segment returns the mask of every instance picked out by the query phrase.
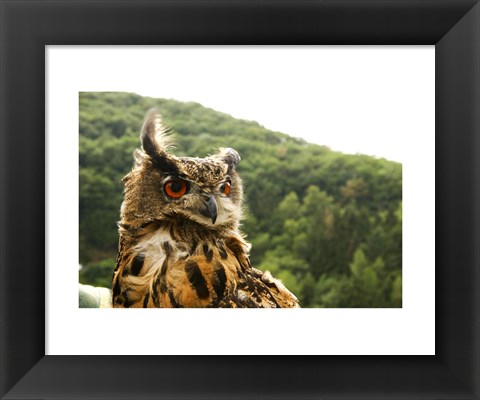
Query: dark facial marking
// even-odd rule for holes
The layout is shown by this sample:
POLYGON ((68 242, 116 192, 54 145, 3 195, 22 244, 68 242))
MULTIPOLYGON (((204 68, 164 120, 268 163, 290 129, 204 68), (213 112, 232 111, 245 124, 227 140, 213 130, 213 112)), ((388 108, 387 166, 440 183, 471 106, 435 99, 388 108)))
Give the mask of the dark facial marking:
POLYGON ((132 275, 137 276, 138 276, 143 266, 145 257, 141 255, 136 255, 133 259, 131 263, 131 271, 132 275))
POLYGON ((179 173, 179 171, 175 163, 170 160, 167 158, 161 155, 157 155, 151 158, 155 166, 163 172, 165 172, 174 175, 179 173))
POLYGON ((200 299, 205 299, 209 297, 209 293, 207 285, 205 280, 197 263, 193 261, 187 261, 185 268, 187 275, 189 281, 194 288, 197 294, 200 299))

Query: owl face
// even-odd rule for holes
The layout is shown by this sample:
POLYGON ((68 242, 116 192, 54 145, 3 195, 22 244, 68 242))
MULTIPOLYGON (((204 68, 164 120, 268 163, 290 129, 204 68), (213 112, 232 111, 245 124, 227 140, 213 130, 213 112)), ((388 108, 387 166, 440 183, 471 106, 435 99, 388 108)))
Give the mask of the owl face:
MULTIPOLYGON (((224 149, 219 154, 205 158, 192 158, 188 157, 176 158, 170 157, 170 161, 174 163, 175 169, 166 171, 158 170, 161 183, 161 194, 163 198, 165 216, 173 218, 180 216, 209 227, 218 226, 233 222, 239 218, 237 210, 240 206, 242 195, 242 186, 234 166, 225 161, 224 156, 227 155, 239 160, 238 154, 232 149, 224 149)), ((153 168, 157 168, 153 163, 153 168)))
POLYGON ((241 216, 241 206, 243 193, 241 181, 236 171, 236 166, 240 160, 238 153, 230 148, 220 149, 218 153, 205 158, 178 157, 168 152, 168 138, 156 112, 150 112, 146 117, 141 136, 142 150, 136 153, 136 164, 132 172, 125 177, 124 203, 122 205, 122 221, 137 226, 155 220, 192 221, 206 228, 217 229, 227 226, 237 227, 241 216))

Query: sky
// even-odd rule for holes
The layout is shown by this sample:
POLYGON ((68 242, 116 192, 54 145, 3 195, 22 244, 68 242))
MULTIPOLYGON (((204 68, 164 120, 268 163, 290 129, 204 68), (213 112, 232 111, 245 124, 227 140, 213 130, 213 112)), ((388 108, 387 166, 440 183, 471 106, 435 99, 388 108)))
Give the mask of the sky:
POLYGON ((423 129, 433 129, 434 123, 434 46, 388 47, 318 47, 167 47, 134 49, 135 60, 141 59, 144 72, 132 82, 127 82, 125 88, 141 95, 195 102, 238 118, 256 121, 267 128, 303 138, 309 142, 328 146, 333 150, 353 154, 360 153, 402 162, 408 157, 409 148, 423 129))

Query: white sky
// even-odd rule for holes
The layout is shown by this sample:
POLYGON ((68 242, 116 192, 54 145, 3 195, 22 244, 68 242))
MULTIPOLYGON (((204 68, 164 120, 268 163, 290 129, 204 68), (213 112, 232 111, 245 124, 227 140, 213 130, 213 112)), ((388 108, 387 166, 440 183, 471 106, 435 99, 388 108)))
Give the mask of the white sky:
POLYGON ((267 128, 303 138, 310 142, 329 146, 331 149, 353 154, 361 153, 403 162, 416 137, 434 125, 434 46, 386 47, 334 47, 330 46, 300 47, 174 47, 134 48, 135 62, 141 64, 142 73, 135 80, 126 84, 126 88, 145 96, 176 99, 182 101, 195 101, 203 105, 239 118, 256 121, 267 128))

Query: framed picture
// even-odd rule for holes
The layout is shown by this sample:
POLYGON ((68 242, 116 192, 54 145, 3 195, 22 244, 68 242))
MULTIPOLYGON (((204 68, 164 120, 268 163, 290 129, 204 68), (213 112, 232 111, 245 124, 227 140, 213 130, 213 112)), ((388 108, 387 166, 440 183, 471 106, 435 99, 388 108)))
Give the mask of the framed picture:
MULTIPOLYGON (((367 2, 360 1, 346 3, 304 2, 188 2, 174 3, 158 1, 144 2, 2 2, 1 209, 2 327, 2 398, 409 398, 479 398, 479 273, 478 269, 479 209, 478 179, 479 121, 479 46, 480 6, 477 1, 449 1, 434 3, 421 1, 367 2), (182 338, 188 351, 174 348, 169 355, 134 355, 135 344, 146 340, 167 342, 166 346, 183 346, 168 336, 175 319, 157 329, 146 329, 140 324, 125 323, 118 331, 109 332, 119 351, 107 352, 111 356, 77 355, 49 355, 45 345, 52 339, 68 342, 72 348, 78 343, 74 335, 53 333, 48 322, 52 315, 44 310, 54 291, 47 278, 51 254, 61 250, 47 242, 49 204, 69 201, 68 193, 57 192, 59 198, 49 198, 46 184, 69 188, 68 181, 48 181, 53 154, 46 142, 45 126, 58 119, 46 110, 48 81, 46 47, 59 45, 225 45, 435 45, 435 272, 430 278, 435 280, 435 355, 412 356, 308 356, 308 351, 300 356, 252 356, 247 347, 262 340, 262 347, 276 345, 275 340, 262 339, 270 326, 231 322, 214 330, 196 320, 186 321, 182 338), (193 353, 192 348, 206 346, 204 330, 220 338, 208 343, 209 348, 193 353), (228 347, 227 351, 218 351, 215 345, 228 347), (240 354, 216 356, 205 354, 240 354)), ((419 325, 403 336, 403 348, 415 339, 419 325)), ((93 324, 85 329, 89 338, 100 334, 97 326, 93 324)), ((64 227, 54 228, 69 232, 69 218, 65 216, 64 227)), ((402 336, 391 340, 402 342, 402 336)))
MULTIPOLYGON (((50 355, 102 355, 112 354, 161 355, 197 354, 300 355, 435 355, 434 326, 434 255, 435 204, 434 46, 149 46, 143 47, 101 46, 47 46, 47 108, 48 182, 64 182, 63 186, 48 185, 47 213, 49 220, 47 285, 49 289, 47 347, 50 355), (76 296, 78 253, 81 261, 80 283, 110 288, 118 249, 118 222, 122 193, 121 179, 132 169, 133 151, 140 146, 139 133, 146 111, 156 106, 178 142, 171 153, 203 157, 220 147, 233 147, 242 157, 236 169, 243 182, 247 210, 240 229, 252 245, 250 256, 252 267, 277 275, 300 300, 301 310, 244 310, 240 313, 217 309, 197 310, 184 305, 179 313, 166 309, 150 309, 148 314, 115 309, 79 310, 76 296), (158 332, 167 324, 171 329, 162 333, 164 341, 148 339, 119 350, 123 337, 114 333, 124 325, 142 325, 146 332, 158 332), (232 330, 228 336, 212 336, 223 325, 255 325, 262 341, 242 342, 243 330, 232 330), (279 132, 312 132, 311 140, 354 154, 346 154, 301 142, 279 132), (279 203, 298 202, 287 209, 299 212, 286 229, 279 203), (210 327, 195 334, 204 347, 189 341, 189 326, 200 324, 210 327), (267 235, 279 246, 269 248, 257 238, 267 235), (81 229, 73 221, 65 227, 65 215, 78 215, 81 229), (237 116, 241 108, 244 119, 255 119, 258 123, 238 120, 215 109, 237 116), (368 194, 347 184, 365 181, 368 194), (359 155, 361 146, 364 153, 375 152, 377 157, 359 155), (402 305, 402 273, 406 278, 403 287, 405 301, 402 305), (80 138, 63 134, 79 130, 80 138), (268 333, 281 330, 281 336, 268 333), (268 337, 269 347, 262 345, 268 337)), ((162 196, 147 208, 162 203, 162 196)), ((144 307, 142 301, 129 308, 144 307)))

